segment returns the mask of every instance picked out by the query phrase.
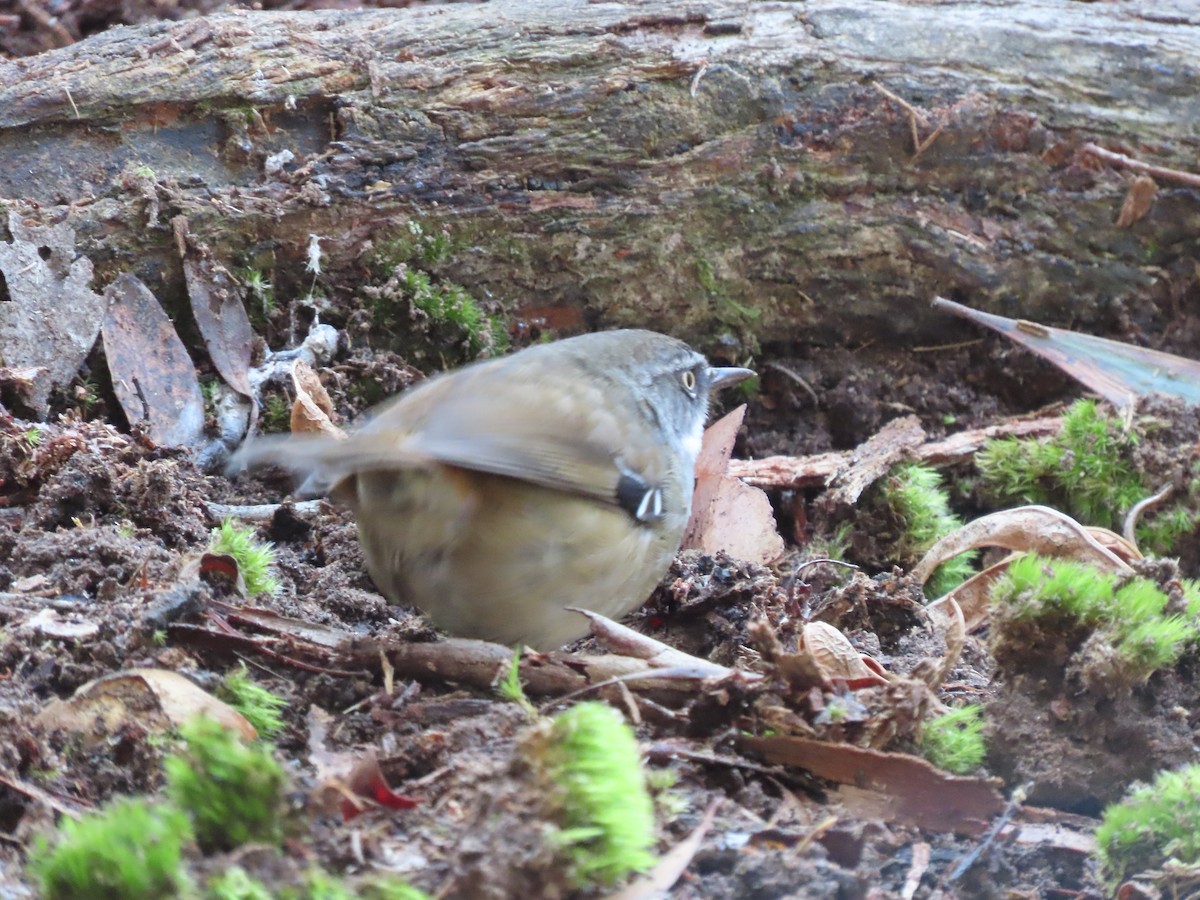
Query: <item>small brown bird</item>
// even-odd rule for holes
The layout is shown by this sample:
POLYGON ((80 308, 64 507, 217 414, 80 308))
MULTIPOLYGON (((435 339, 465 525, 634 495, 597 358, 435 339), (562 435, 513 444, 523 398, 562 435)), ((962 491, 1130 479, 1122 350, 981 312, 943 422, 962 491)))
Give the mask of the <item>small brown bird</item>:
POLYGON ((437 376, 383 405, 368 423, 345 439, 289 437, 259 439, 239 451, 230 468, 272 462, 305 477, 308 491, 325 491, 354 509, 369 570, 380 590, 393 602, 413 604, 449 633, 549 651, 585 633, 587 621, 564 607, 580 607, 618 618, 644 602, 676 553, 690 512, 695 465, 712 391, 754 375, 748 368, 715 368, 680 340, 649 331, 625 330, 590 334, 538 346, 437 376))

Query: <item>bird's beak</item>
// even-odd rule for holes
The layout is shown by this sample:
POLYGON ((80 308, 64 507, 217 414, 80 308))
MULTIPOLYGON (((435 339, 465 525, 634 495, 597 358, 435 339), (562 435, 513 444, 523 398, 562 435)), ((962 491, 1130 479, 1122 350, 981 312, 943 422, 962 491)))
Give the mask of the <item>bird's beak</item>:
POLYGON ((757 374, 749 368, 729 367, 709 367, 708 372, 710 390, 715 390, 735 385, 757 374))

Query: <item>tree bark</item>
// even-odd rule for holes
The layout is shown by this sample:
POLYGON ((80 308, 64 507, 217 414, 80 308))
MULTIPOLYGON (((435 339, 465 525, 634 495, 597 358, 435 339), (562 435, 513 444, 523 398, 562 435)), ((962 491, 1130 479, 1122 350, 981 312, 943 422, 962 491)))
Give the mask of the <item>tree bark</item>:
POLYGON ((1148 215, 1126 229, 1113 225, 1132 176, 1079 152, 1089 140, 1165 166, 1195 167, 1200 119, 1200 13, 1190 0, 1102 3, 863 0, 635 2, 509 0, 495 3, 375 11, 228 14, 107 32, 61 50, 0 64, 0 193, 27 217, 70 222, 103 281, 133 270, 170 305, 185 289, 170 219, 181 214, 218 260, 233 268, 269 261, 278 292, 302 291, 317 277, 329 294, 356 289, 390 240, 446 232, 452 251, 427 260, 430 269, 518 316, 541 316, 566 329, 644 323, 707 343, 724 336, 740 341, 926 340, 968 328, 927 309, 935 292, 1009 315, 1101 330, 1159 329, 1194 282, 1200 210, 1194 190, 1162 183, 1148 215), (305 272, 311 233, 320 236, 323 274, 305 272))

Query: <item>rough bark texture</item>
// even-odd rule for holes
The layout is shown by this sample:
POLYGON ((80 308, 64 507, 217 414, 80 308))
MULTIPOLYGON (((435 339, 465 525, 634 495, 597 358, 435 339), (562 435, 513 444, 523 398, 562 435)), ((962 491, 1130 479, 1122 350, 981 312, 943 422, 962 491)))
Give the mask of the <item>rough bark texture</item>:
POLYGON ((321 235, 327 290, 354 289, 380 246, 418 220, 429 234, 448 227, 454 250, 436 270, 517 314, 541 314, 566 327, 648 324, 710 342, 723 334, 769 341, 911 339, 967 328, 927 309, 934 292, 1007 314, 1109 330, 1159 329, 1194 288, 1200 209, 1195 190, 1162 185, 1150 214, 1128 229, 1113 225, 1131 176, 1082 157, 1077 148, 1090 139, 1165 165, 1194 168, 1200 136, 1200 14, 1191 0, 1106 3, 849 0, 596 3, 513 1, 389 11, 231 14, 108 32, 62 50, 0 65, 0 193, 26 215, 70 222, 104 279, 133 270, 171 304, 184 280, 169 221, 176 213, 230 267, 268 260, 283 296, 311 282, 303 267, 310 234, 321 235), (916 158, 910 115, 871 83, 885 86, 925 112, 915 139, 943 130, 916 158), (295 159, 268 173, 263 161, 286 148, 295 159))

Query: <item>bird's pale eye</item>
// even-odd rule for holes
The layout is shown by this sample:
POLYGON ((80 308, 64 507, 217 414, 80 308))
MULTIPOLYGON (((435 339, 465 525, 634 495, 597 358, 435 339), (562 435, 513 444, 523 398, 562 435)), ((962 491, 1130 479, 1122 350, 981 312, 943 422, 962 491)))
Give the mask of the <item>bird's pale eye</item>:
POLYGON ((683 387, 689 394, 695 391, 697 381, 695 373, 691 370, 685 370, 681 375, 681 382, 683 387))

